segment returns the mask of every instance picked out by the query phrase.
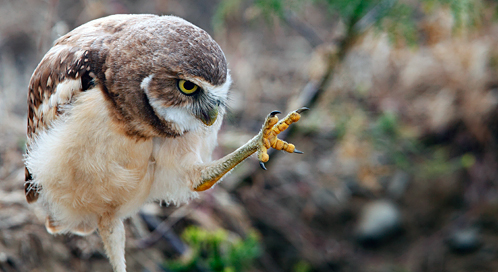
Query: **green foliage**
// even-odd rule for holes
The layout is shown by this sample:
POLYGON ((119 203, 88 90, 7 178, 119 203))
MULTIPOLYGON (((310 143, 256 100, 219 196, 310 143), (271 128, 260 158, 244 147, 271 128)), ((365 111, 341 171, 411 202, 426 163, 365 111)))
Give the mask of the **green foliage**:
MULTIPOLYGON (((395 0, 351 0, 347 1, 341 0, 255 0, 251 7, 258 10, 260 14, 270 22, 270 18, 275 17, 283 19, 286 13, 290 11, 298 13, 302 9, 304 5, 314 5, 324 9, 332 16, 338 16, 345 22, 348 29, 352 29, 362 19, 360 27, 365 28, 375 24, 378 28, 385 29, 392 33, 405 36, 410 42, 414 41, 415 28, 412 17, 412 8, 407 5, 395 0), (389 21, 385 26, 382 22, 385 20, 389 21)), ((215 30, 222 27, 224 20, 229 17, 230 13, 235 12, 241 5, 241 0, 222 0, 219 4, 213 20, 215 30)))
POLYGON ((395 166, 409 172, 412 166, 411 157, 413 155, 419 153, 422 148, 419 142, 413 137, 403 135, 401 132, 401 126, 397 116, 391 112, 384 112, 378 117, 369 134, 371 135, 375 148, 383 151, 389 155, 395 166))
POLYGON ((410 6, 397 2, 390 9, 386 11, 386 15, 384 16, 384 20, 380 20, 376 22, 377 29, 381 30, 385 30, 388 34, 391 41, 395 43, 400 38, 404 39, 408 45, 415 45, 418 40, 416 23, 414 19, 414 10, 410 6))
MULTIPOLYGON (((480 25, 483 19, 484 3, 480 0, 423 0, 419 2, 391 0, 269 0, 254 0, 249 8, 259 10, 258 14, 262 15, 268 23, 272 22, 271 18, 278 18, 283 19, 288 12, 294 12, 298 15, 305 5, 314 5, 327 12, 330 16, 339 17, 345 23, 348 35, 356 35, 373 26, 378 30, 387 32, 391 40, 396 43, 403 42, 409 45, 416 45, 418 39, 417 18, 421 11, 428 14, 442 7, 448 7, 451 11, 455 20, 455 29, 460 30, 467 27, 480 25)), ((214 30, 222 28, 226 18, 240 8, 242 0, 221 0, 213 20, 214 30)))
POLYGON ((167 262, 166 267, 172 271, 183 272, 195 270, 195 268, 201 268, 208 271, 227 272, 244 271, 251 267, 253 260, 259 256, 261 252, 259 235, 255 232, 250 232, 244 240, 231 237, 227 231, 221 229, 215 232, 210 232, 196 226, 192 226, 183 231, 182 238, 190 247, 192 251, 190 256, 184 260, 179 260, 167 262))
POLYGON ((478 26, 481 22, 484 7, 482 1, 478 0, 424 0, 423 2, 426 10, 429 12, 434 10, 440 7, 449 7, 452 13, 455 20, 455 28, 458 29, 465 27, 478 26))
POLYGON ((310 272, 312 269, 311 265, 307 262, 300 260, 302 261, 297 262, 293 267, 293 272, 310 272))
MULTIPOLYGON (((320 6, 324 6, 329 13, 335 16, 340 16, 345 22, 349 22, 353 21, 354 23, 364 16, 373 8, 383 1, 381 0, 351 0, 347 1, 339 0, 293 0, 295 1, 287 0, 256 0, 253 5, 262 11, 265 16, 273 15, 282 18, 286 11, 293 11, 297 12, 301 9, 303 5, 308 4, 320 6)), ((395 0, 388 0, 393 1, 395 0)))
POLYGON ((242 0, 222 0, 218 5, 218 6, 212 19, 212 23, 214 31, 218 32, 223 28, 225 20, 240 9, 242 2, 242 0))
POLYGON ((342 140, 346 133, 347 129, 348 118, 346 116, 340 115, 336 123, 335 131, 335 135, 338 140, 342 140))
POLYGON ((464 154, 460 157, 450 158, 449 152, 447 147, 443 146, 437 146, 428 150, 432 151, 420 162, 416 166, 416 174, 421 178, 426 179, 430 179, 442 177, 455 172, 461 169, 467 169, 471 167, 475 164, 475 159, 474 155, 468 153, 464 154))
POLYGON ((398 135, 398 126, 399 128, 398 120, 397 116, 394 113, 390 112, 384 112, 377 120, 377 121, 374 127, 374 131, 373 132, 378 135, 386 136, 391 140, 395 139, 398 135))
POLYGON ((369 132, 372 137, 373 142, 376 149, 386 153, 396 167, 423 179, 429 179, 438 178, 452 173, 461 169, 467 169, 473 166, 476 160, 475 156, 469 153, 464 154, 459 157, 451 157, 446 146, 425 146, 419 141, 415 137, 403 135, 401 131, 401 126, 396 115, 388 112, 380 115, 369 132))
POLYGON ((393 113, 389 112, 385 112, 378 117, 372 128, 368 133, 371 135, 373 143, 377 150, 385 152, 396 167, 423 179, 431 179, 441 177, 452 173, 460 169, 472 167, 475 162, 475 157, 471 154, 465 154, 460 157, 451 158, 446 147, 442 146, 425 146, 419 141, 415 137, 403 135, 400 123, 397 116, 393 113))
POLYGON ((467 169, 472 167, 475 164, 476 160, 475 156, 469 153, 467 153, 461 156, 460 160, 462 167, 467 168, 467 169))
POLYGON ((462 165, 458 159, 450 159, 448 151, 445 147, 436 146, 430 156, 423 161, 418 164, 417 171, 418 176, 424 179, 430 179, 442 177, 446 175, 450 174, 454 172, 462 167, 462 165))
POLYGON ((254 5, 259 9, 260 9, 265 16, 268 17, 272 15, 275 15, 279 17, 283 17, 285 11, 286 5, 285 1, 281 0, 255 0, 254 5))

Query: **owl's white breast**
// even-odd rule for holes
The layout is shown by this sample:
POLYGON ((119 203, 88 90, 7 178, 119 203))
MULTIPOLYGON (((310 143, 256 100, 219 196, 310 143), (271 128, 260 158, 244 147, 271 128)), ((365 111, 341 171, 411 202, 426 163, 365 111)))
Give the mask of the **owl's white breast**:
POLYGON ((198 195, 189 188, 189 181, 194 177, 190 176, 195 165, 211 160, 211 155, 216 143, 217 132, 221 124, 221 116, 213 126, 195 131, 176 138, 160 138, 144 140, 137 140, 125 135, 119 126, 113 121, 108 109, 107 102, 100 89, 94 88, 79 94, 74 104, 67 109, 65 114, 52 124, 51 128, 39 134, 31 145, 25 162, 33 176, 35 184, 41 185, 40 199, 52 217, 61 223, 65 231, 70 231, 83 224, 91 227, 96 226, 98 215, 113 213, 120 217, 126 217, 134 213, 147 201, 159 199, 178 204, 186 202, 198 195))
POLYGON ((149 200, 163 200, 169 203, 178 204, 187 203, 191 198, 195 198, 199 195, 190 188, 192 181, 200 179, 200 171, 195 171, 195 167, 201 164, 209 162, 212 160, 211 156, 217 144, 217 135, 222 123, 224 112, 220 111, 219 116, 213 125, 208 127, 204 126, 202 128, 191 131, 179 137, 173 138, 154 138, 153 156, 156 164, 154 175, 154 179, 149 200))

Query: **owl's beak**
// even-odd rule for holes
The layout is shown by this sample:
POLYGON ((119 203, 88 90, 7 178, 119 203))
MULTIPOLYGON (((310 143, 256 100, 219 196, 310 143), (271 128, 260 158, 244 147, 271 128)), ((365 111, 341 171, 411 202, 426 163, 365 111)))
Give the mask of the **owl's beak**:
POLYGON ((210 126, 214 124, 218 116, 218 106, 215 106, 208 111, 201 111, 196 117, 202 121, 205 125, 210 126))

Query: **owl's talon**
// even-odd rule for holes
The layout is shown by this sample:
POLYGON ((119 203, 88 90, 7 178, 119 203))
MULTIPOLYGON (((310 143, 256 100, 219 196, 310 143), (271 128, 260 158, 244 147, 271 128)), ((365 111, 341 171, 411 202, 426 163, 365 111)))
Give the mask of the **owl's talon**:
POLYGON ((303 154, 305 153, 299 150, 295 149, 294 148, 294 152, 293 153, 299 154, 303 154))
POLYGON ((279 111, 275 111, 277 110, 273 111, 269 114, 272 118, 273 117, 276 115, 282 113, 279 111))
POLYGON ((282 150, 290 153, 303 154, 303 152, 299 150, 295 149, 294 145, 278 139, 277 135, 282 132, 286 130, 291 124, 297 122, 301 117, 300 113, 309 110, 307 107, 303 107, 290 113, 280 121, 278 119, 277 114, 282 113, 279 111, 273 111, 269 114, 257 139, 257 148, 259 163, 262 169, 267 170, 266 165, 265 167, 264 162, 267 162, 269 158, 267 151, 270 147, 278 150, 282 150))
POLYGON ((305 107, 303 107, 295 111, 298 113, 301 114, 301 113, 309 110, 309 108, 305 107))

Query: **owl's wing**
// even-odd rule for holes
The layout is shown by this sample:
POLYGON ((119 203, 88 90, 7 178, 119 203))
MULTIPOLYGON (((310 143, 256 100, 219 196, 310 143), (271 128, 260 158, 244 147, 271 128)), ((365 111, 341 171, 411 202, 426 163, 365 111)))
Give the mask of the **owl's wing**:
MULTIPOLYGON (((34 72, 29 83, 28 102, 27 141, 27 153, 30 149, 30 146, 41 132, 51 128, 51 124, 60 117, 64 110, 63 106, 71 103, 78 94, 94 85, 94 79, 95 75, 92 71, 91 51, 65 44, 60 44, 54 46, 44 57, 34 72)), ((25 168, 25 192, 28 203, 36 201, 38 197, 38 191, 42 189, 32 183, 32 178, 31 174, 27 168, 25 168)))

